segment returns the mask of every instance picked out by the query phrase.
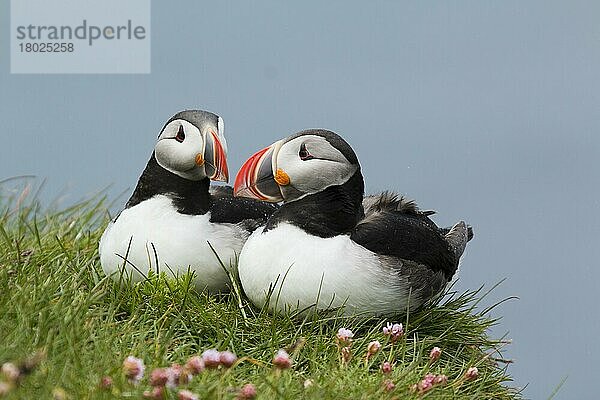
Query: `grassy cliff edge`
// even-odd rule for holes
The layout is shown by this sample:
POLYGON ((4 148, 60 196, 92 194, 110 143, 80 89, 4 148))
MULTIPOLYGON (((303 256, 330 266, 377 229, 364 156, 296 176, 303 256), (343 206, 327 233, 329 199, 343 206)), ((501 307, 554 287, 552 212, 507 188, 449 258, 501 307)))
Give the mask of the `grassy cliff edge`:
POLYGON ((105 277, 99 265, 97 243, 109 217, 102 200, 93 199, 59 211, 43 211, 35 200, 0 198, 0 363, 11 362, 17 365, 37 353, 39 360, 30 368, 21 367, 23 376, 13 381, 0 373, 0 397, 15 398, 141 398, 149 388, 148 376, 152 368, 184 363, 192 356, 211 348, 232 351, 239 357, 233 367, 206 370, 178 388, 165 390, 165 398, 177 398, 180 388, 188 389, 204 398, 227 399, 241 397, 240 388, 249 382, 255 386, 258 398, 430 398, 434 399, 467 398, 519 399, 521 394, 513 388, 501 350, 507 341, 488 337, 489 328, 497 322, 476 305, 485 294, 482 289, 461 294, 452 291, 417 313, 394 320, 367 320, 342 318, 332 313, 301 317, 290 315, 274 316, 252 307, 239 292, 217 297, 195 292, 189 275, 167 280, 164 276, 151 276, 144 284, 120 285, 105 277), (122 372, 122 362, 129 354, 141 358, 146 366, 146 376, 136 385, 129 383, 122 372), (272 366, 273 355, 280 349, 286 349, 292 357, 292 368, 283 371, 272 366), (354 335, 348 354, 344 355, 336 335, 341 327, 351 329, 354 335), (397 341, 383 334, 382 329, 388 323, 403 323, 403 333, 397 341), (382 346, 377 352, 366 358, 367 348, 375 340, 382 346), (440 377, 431 387, 421 384, 428 375, 440 377), (109 375, 113 384, 103 388, 99 381, 109 375), (392 372, 383 373, 381 366, 386 361, 391 362, 392 372), (438 360, 430 355, 434 346, 442 350, 438 360))

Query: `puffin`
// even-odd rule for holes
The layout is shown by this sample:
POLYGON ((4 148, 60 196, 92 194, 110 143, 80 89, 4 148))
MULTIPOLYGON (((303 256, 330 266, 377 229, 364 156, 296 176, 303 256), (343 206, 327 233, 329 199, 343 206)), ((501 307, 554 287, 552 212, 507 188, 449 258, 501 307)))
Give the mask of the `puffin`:
POLYGON ((241 252, 238 264, 240 282, 247 297, 258 307, 277 313, 293 312, 301 315, 319 310, 336 310, 347 316, 366 316, 370 317, 400 315, 417 309, 442 291, 457 271, 460 258, 473 234, 471 227, 461 220, 449 228, 440 228, 430 218, 434 211, 421 211, 414 202, 389 191, 365 197, 363 177, 357 156, 349 144, 336 133, 321 129, 303 130, 253 154, 243 165, 236 176, 234 187, 235 196, 283 204, 269 216, 267 222, 250 235, 241 252))
POLYGON ((267 221, 269 215, 276 209, 276 205, 246 198, 233 197, 233 188, 229 186, 210 186, 210 180, 228 182, 227 149, 223 119, 210 112, 198 110, 185 110, 176 114, 167 121, 161 130, 151 156, 123 210, 107 226, 99 242, 100 262, 105 273, 116 279, 124 272, 135 282, 147 278, 149 271, 164 272, 173 277, 190 271, 194 273, 194 283, 197 289, 216 293, 229 291, 229 281, 227 269, 234 271, 244 242, 252 231, 267 221))

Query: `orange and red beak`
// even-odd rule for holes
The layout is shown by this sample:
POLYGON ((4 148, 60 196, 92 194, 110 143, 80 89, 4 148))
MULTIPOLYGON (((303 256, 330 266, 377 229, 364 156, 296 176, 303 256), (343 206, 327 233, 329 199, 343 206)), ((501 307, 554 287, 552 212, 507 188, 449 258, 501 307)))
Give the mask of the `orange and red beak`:
POLYGON ((206 136, 204 154, 205 175, 212 180, 219 181, 228 182, 229 175, 226 157, 226 153, 216 133, 211 129, 206 136))
POLYGON ((234 187, 234 195, 237 197, 246 197, 269 202, 279 202, 284 200, 279 185, 275 179, 275 175, 273 171, 277 170, 276 165, 277 153, 283 142, 279 141, 270 146, 259 151, 250 157, 241 167, 236 177, 234 187))

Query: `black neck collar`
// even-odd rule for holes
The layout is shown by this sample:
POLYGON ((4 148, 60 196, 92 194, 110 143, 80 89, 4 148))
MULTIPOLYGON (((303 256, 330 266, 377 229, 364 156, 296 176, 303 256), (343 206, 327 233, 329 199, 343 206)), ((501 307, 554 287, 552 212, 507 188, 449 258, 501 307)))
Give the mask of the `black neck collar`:
POLYGON ((332 186, 318 193, 312 194, 298 200, 284 204, 269 218, 264 231, 275 228, 279 222, 288 222, 313 235, 326 238, 349 233, 364 215, 362 204, 364 193, 364 182, 359 168, 347 182, 341 185, 332 186))
POLYGON ((198 215, 204 214, 210 210, 212 204, 212 200, 209 192, 210 178, 205 178, 199 181, 192 181, 181 177, 165 169, 159 165, 153 153, 144 171, 143 172, 133 193, 126 205, 126 209, 132 207, 156 195, 162 194, 170 197, 178 211, 183 214, 198 215))

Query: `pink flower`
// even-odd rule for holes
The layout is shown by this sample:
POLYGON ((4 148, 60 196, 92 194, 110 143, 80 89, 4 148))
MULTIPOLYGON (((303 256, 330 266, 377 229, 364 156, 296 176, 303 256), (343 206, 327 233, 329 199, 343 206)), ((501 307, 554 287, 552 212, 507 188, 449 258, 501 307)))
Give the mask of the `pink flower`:
POLYGON ((381 365, 381 369, 384 374, 388 374, 391 373, 393 368, 391 363, 387 361, 386 361, 381 365))
POLYGON ((201 357, 197 356, 192 356, 194 357, 189 358, 185 365, 185 367, 192 375, 196 375, 202 372, 205 368, 203 359, 201 357))
POLYGON ((432 381, 426 380, 425 379, 420 382, 419 383, 417 387, 419 392, 422 393, 424 393, 432 389, 433 385, 432 381))
POLYGON ((253 384, 249 383, 243 386, 238 394, 237 398, 241 400, 248 400, 256 398, 257 392, 256 388, 253 384))
POLYGON ((383 334, 387 336, 403 331, 403 327, 402 324, 392 324, 388 322, 386 326, 383 327, 383 334))
POLYGON ((417 388, 420 393, 424 393, 428 391, 433 388, 434 383, 436 376, 433 374, 428 374, 418 383, 417 388))
POLYGON ((182 390, 178 392, 178 399, 181 400, 198 400, 199 398, 197 395, 192 392, 188 390, 182 390))
POLYGON ((387 379, 383 382, 384 390, 384 391, 389 392, 395 389, 395 385, 391 380, 387 379))
POLYGON ((167 381, 166 386, 170 388, 173 388, 177 386, 180 382, 181 375, 182 371, 180 367, 178 365, 174 364, 170 367, 166 368, 166 373, 168 378, 167 381))
POLYGON ((159 386, 152 388, 152 390, 148 390, 143 392, 143 397, 147 399, 154 400, 161 400, 165 399, 165 388, 162 386, 159 386))
POLYGON ((367 347, 367 351, 369 355, 373 355, 377 353, 380 350, 381 346, 380 342, 378 341, 371 341, 368 345, 367 347))
POLYGON ((411 391, 417 391, 418 393, 423 394, 427 392, 437 385, 443 385, 447 383, 448 379, 446 375, 440 375, 428 374, 417 384, 411 386, 411 391))
POLYGON ((433 383, 435 379, 436 375, 430 373, 424 376, 423 380, 428 382, 430 383, 433 383))
POLYGON ((168 374, 166 369, 164 368, 156 368, 151 371, 150 375, 149 382, 151 386, 156 387, 165 386, 167 383, 169 379, 169 374, 168 374))
POLYGON ((202 355, 202 359, 206 368, 217 368, 220 364, 220 354, 217 350, 213 349, 209 349, 209 350, 204 351, 202 355))
POLYGON ((340 328, 336 336, 340 343, 347 345, 349 345, 352 341, 353 336, 354 338, 354 333, 349 329, 344 328, 340 328))
POLYGON ((101 378, 100 385, 99 385, 101 389, 106 390, 110 389, 112 387, 113 381, 111 377, 109 376, 105 376, 101 378))
POLYGON ((219 353, 220 364, 228 368, 232 366, 237 360, 237 356, 233 353, 229 351, 223 351, 219 353))
POLYGON ((465 379, 468 380, 474 380, 478 378, 478 371, 477 367, 469 367, 465 374, 465 379))
POLYGON ((388 322, 386 326, 384 327, 383 328, 383 334, 387 336, 390 336, 390 341, 395 342, 404 334, 403 325, 400 323, 392 324, 388 322))
POLYGON ((433 347, 430 353, 430 355, 429 357, 431 362, 433 362, 437 361, 440 357, 442 352, 440 348, 438 347, 433 347))
POLYGON ((9 382, 13 382, 17 381, 20 377, 21 373, 20 369, 14 364, 10 362, 7 362, 1 365, 1 371, 5 376, 9 382))
POLYGON ((281 369, 287 369, 291 367, 292 363, 292 362, 289 355, 285 350, 281 349, 276 353, 276 354, 273 359, 273 363, 276 368, 281 369))
POLYGON ((434 378, 433 384, 438 385, 444 385, 448 382, 448 378, 446 375, 442 374, 438 375, 434 378))
POLYGON ((173 388, 180 384, 184 384, 188 383, 191 379, 191 375, 178 364, 175 363, 171 367, 166 368, 166 373, 168 377, 166 384, 167 387, 173 388))
POLYGON ((123 370, 125 375, 133 384, 137 384, 143 377, 145 368, 144 364, 142 360, 133 356, 128 356, 123 363, 123 370))

